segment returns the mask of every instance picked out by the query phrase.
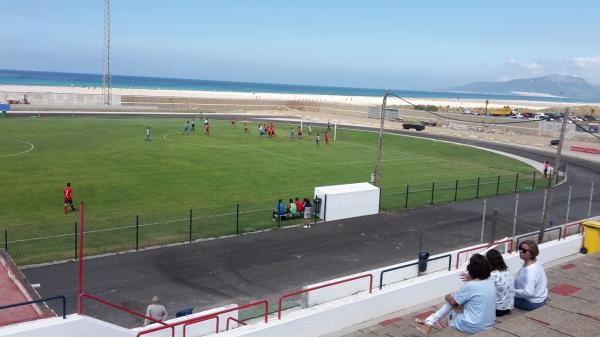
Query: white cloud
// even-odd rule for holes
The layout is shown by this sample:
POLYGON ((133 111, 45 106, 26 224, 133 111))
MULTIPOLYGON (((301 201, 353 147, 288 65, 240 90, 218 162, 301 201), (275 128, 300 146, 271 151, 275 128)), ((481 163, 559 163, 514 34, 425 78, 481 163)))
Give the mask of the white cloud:
POLYGON ((536 58, 526 60, 510 59, 496 67, 491 67, 491 71, 499 81, 505 81, 510 79, 542 76, 554 74, 568 75, 577 77, 581 77, 594 84, 600 84, 600 56, 579 56, 575 57, 558 59, 536 58))

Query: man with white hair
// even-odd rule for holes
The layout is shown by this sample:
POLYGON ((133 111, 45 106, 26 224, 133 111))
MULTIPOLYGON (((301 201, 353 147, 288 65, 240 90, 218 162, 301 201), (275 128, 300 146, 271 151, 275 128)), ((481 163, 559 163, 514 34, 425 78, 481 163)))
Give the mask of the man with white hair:
MULTIPOLYGON (((162 322, 166 320, 168 316, 167 310, 163 305, 159 304, 159 299, 157 295, 152 298, 152 303, 148 306, 146 312, 146 316, 162 322)), ((143 325, 148 325, 154 323, 154 322, 146 318, 143 325)))

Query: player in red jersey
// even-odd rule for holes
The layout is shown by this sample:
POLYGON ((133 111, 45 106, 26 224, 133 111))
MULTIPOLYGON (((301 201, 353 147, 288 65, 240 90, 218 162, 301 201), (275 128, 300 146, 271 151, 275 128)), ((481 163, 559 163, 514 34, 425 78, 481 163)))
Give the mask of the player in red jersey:
POLYGON ((235 129, 236 125, 236 118, 235 116, 231 118, 231 123, 235 129))
POLYGON ((64 194, 63 192, 64 198, 64 213, 67 214, 68 206, 70 206, 72 211, 76 210, 74 206, 73 205, 72 197, 73 193, 73 190, 70 183, 67 183, 66 187, 64 189, 64 194))
POLYGON ((324 134, 324 139, 326 144, 329 145, 329 136, 327 131, 325 131, 324 134))

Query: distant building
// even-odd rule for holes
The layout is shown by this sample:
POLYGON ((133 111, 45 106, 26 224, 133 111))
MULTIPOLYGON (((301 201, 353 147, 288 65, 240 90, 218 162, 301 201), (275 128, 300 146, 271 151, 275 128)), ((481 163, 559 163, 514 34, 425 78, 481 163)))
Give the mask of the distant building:
MULTIPOLYGON (((368 118, 372 118, 379 119, 380 117, 381 110, 381 106, 370 106, 368 109, 368 118)), ((385 119, 390 120, 396 120, 398 117, 398 110, 396 109, 392 109, 386 108, 385 113, 385 119)))

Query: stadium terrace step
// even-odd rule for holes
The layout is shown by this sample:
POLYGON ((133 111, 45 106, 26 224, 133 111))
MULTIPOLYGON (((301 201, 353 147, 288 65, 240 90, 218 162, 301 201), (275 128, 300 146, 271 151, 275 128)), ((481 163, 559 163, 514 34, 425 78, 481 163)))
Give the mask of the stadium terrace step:
MULTIPOLYGON (((480 337, 550 336, 563 337, 580 337, 599 336, 600 326, 600 253, 579 257, 574 260, 546 269, 550 300, 548 304, 537 310, 529 312, 514 309, 508 316, 497 317, 495 326, 489 330, 473 335, 480 337)), ((390 336, 420 337, 426 335, 414 327, 414 318, 424 319, 440 307, 441 304, 425 308, 418 312, 397 316, 391 315, 375 324, 340 336, 347 337, 390 336)), ((445 337, 469 336, 452 328, 441 329, 433 328, 428 336, 445 337)))

